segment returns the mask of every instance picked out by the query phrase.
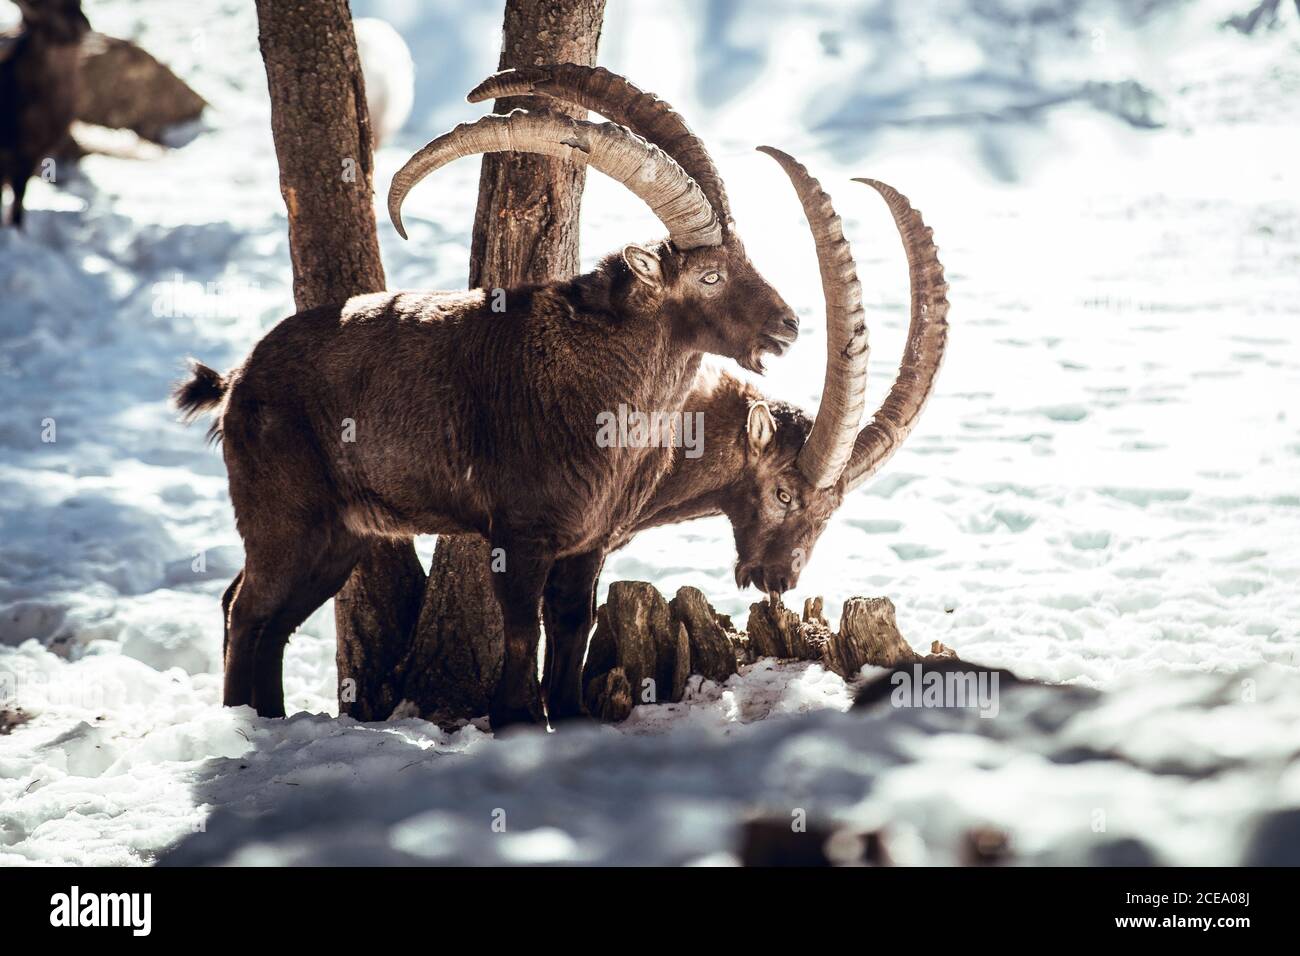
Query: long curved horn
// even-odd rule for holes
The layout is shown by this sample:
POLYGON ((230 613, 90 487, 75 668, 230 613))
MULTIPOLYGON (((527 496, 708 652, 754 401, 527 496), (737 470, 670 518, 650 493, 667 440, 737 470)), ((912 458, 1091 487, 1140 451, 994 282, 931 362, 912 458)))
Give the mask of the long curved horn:
POLYGON ((387 200, 390 217, 399 234, 406 237, 401 217, 402 203, 411 189, 431 172, 459 158, 480 153, 516 151, 547 155, 590 165, 623 184, 647 204, 668 230, 672 241, 681 249, 720 245, 723 227, 698 185, 668 155, 625 128, 612 123, 595 124, 555 114, 536 114, 517 109, 505 115, 488 115, 472 123, 461 124, 424 146, 394 175, 387 200))
POLYGON ((732 218, 724 185, 717 168, 702 141, 670 105, 653 94, 640 89, 625 78, 603 68, 566 63, 503 70, 486 79, 467 95, 470 103, 518 95, 541 95, 579 105, 630 129, 671 156, 699 185, 725 228, 729 228, 732 218))
POLYGON ((911 315, 908 338, 898 376, 879 409, 857 437, 850 460, 844 473, 846 491, 855 488, 876 472, 908 436, 932 391, 946 346, 948 327, 947 285, 930 229, 905 197, 886 184, 872 179, 855 179, 874 188, 887 202, 900 234, 908 262, 911 297, 911 315))
POLYGON ((798 194, 815 241, 825 302, 827 325, 827 363, 821 400, 812 429, 796 460, 803 475, 817 488, 827 488, 838 480, 850 458, 865 405, 865 390, 869 347, 860 286, 852 253, 830 198, 802 164, 778 149, 762 145, 759 149, 780 163, 798 194))

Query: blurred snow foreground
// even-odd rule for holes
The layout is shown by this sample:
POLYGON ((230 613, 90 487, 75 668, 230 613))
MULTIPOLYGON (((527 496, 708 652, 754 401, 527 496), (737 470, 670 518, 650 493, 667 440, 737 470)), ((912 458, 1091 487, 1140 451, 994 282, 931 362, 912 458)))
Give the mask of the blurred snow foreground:
MULTIPOLYGON (((847 595, 889 595, 914 647, 938 639, 969 659, 1063 686, 1001 684, 993 712, 906 706, 906 696, 850 710, 856 686, 816 665, 760 660, 722 686, 696 681, 683 704, 639 707, 624 725, 495 739, 473 724, 450 734, 415 718, 368 725, 336 718, 332 615, 327 607, 296 634, 285 663, 289 720, 220 708, 220 592, 242 562, 219 455, 175 423, 163 400, 187 353, 229 367, 291 307, 291 278, 253 9, 241 0, 189 4, 87 2, 95 28, 141 42, 209 101, 205 132, 149 165, 95 156, 28 191, 29 230, 0 233, 0 858, 5 863, 295 862, 735 863, 747 818, 881 832, 896 863, 967 861, 972 829, 1005 832, 1008 859, 1021 862, 1300 863, 1300 433, 1289 400, 1300 384, 1300 217, 1293 133, 1300 115, 1300 22, 1289 6, 1250 35, 1219 25, 1249 2, 907 3, 610 4, 601 60, 680 107, 715 149, 754 260, 805 318, 803 337, 764 388, 811 408, 822 374, 819 284, 796 202, 753 146, 766 141, 795 152, 832 192, 857 252, 873 337, 871 406, 893 378, 906 321, 905 269, 887 216, 849 176, 876 175, 906 192, 934 226, 951 283, 953 340, 938 391, 911 441, 867 491, 846 502, 803 575, 804 594, 826 594, 833 624, 847 595), (669 73, 658 53, 670 40, 687 58, 669 73)), ((353 8, 393 23, 418 63, 411 119, 376 156, 378 192, 413 147, 479 111, 461 99, 496 64, 500 9, 481 3, 415 5, 375 0, 353 8)), ((478 164, 458 163, 411 200, 411 243, 380 227, 392 287, 463 286, 478 164)), ((689 582, 742 624, 748 596, 728 584, 734 550, 723 520, 648 532, 610 561, 603 580, 648 579, 666 594, 689 582)), ((584 213, 586 258, 656 233, 648 213, 593 175, 584 213)))

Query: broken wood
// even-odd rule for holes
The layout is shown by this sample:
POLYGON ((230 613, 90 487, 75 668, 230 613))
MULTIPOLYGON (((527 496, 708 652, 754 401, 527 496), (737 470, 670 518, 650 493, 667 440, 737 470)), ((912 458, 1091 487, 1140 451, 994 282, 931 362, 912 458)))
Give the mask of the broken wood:
POLYGON ((686 586, 679 589, 669 606, 673 615, 684 627, 688 638, 690 663, 689 672, 719 683, 723 682, 737 672, 737 635, 729 618, 717 613, 698 589, 686 586))
POLYGON ((923 659, 902 636, 896 624, 894 604, 887 598, 852 597, 845 602, 839 631, 832 631, 824 616, 822 597, 805 600, 802 619, 791 610, 766 602, 752 604, 747 636, 754 656, 766 656, 819 662, 844 679, 853 679, 865 665, 888 667, 923 659))
POLYGON ((681 700, 690 671, 690 646, 687 628, 673 614, 668 603, 652 585, 644 582, 615 582, 610 588, 607 603, 598 610, 596 627, 589 646, 584 674, 584 699, 590 699, 595 692, 598 712, 610 709, 599 697, 600 685, 609 693, 621 693, 622 685, 616 682, 597 685, 616 669, 621 671, 635 703, 677 702, 681 700))
POLYGON ((751 605, 747 633, 752 653, 756 657, 772 657, 811 661, 822 659, 826 645, 833 636, 828 627, 816 620, 804 619, 782 605, 764 601, 751 605))
POLYGON ((683 586, 670 603, 646 582, 617 582, 610 586, 608 603, 600 607, 584 670, 584 699, 592 716, 605 720, 622 720, 636 704, 681 701, 688 673, 721 683, 737 672, 739 666, 763 656, 817 662, 849 681, 857 677, 865 665, 893 668, 906 663, 956 661, 955 654, 936 640, 929 655, 921 655, 910 646, 897 627, 894 604, 887 598, 854 597, 845 602, 839 631, 832 631, 824 615, 824 603, 820 597, 806 599, 802 617, 778 603, 764 601, 751 605, 747 632, 737 632, 729 618, 716 612, 698 589, 683 586))
POLYGON ((875 666, 892 667, 898 664, 918 660, 922 658, 902 636, 896 624, 895 607, 889 599, 884 597, 873 598, 853 597, 845 602, 841 618, 840 630, 825 647, 825 658, 828 668, 844 677, 855 675, 868 663, 875 666))

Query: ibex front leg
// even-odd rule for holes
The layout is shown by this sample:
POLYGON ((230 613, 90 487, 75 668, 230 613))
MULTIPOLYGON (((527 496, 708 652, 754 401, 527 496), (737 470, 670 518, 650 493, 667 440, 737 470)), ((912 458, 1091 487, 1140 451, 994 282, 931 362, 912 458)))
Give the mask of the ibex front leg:
POLYGON ((540 636, 540 603, 544 586, 554 561, 552 550, 535 542, 495 540, 492 545, 494 554, 504 558, 504 569, 492 571, 493 586, 503 615, 505 639, 505 658, 502 676, 490 706, 489 717, 493 730, 520 723, 543 723, 544 719, 538 675, 537 653, 540 636))
POLYGON ((604 551, 596 551, 556 561, 544 591, 543 615, 546 628, 546 666, 543 679, 547 700, 548 716, 552 724, 585 716, 582 698, 582 668, 587 645, 596 616, 595 590, 605 557, 604 551))

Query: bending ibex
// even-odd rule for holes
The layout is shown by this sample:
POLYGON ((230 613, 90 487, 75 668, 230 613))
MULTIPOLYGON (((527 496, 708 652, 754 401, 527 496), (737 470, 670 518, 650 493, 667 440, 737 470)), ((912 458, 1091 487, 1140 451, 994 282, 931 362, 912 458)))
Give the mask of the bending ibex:
MULTIPOLYGON (((828 362, 822 400, 814 422, 793 406, 765 399, 753 386, 717 370, 702 369, 684 406, 686 413, 702 413, 704 455, 695 458, 678 449, 673 466, 642 511, 611 543, 611 550, 624 546, 640 529, 724 513, 732 524, 737 548, 736 583, 779 594, 794 587, 815 543, 845 495, 872 475, 905 440, 932 390, 946 342, 947 287, 930 231, 906 199, 884 183, 861 179, 884 196, 899 230, 908 262, 911 288, 911 323, 898 379, 870 424, 858 431, 865 398, 867 343, 856 265, 829 197, 801 164, 776 149, 762 148, 782 165, 800 198, 816 244, 826 304, 828 362)), ((589 108, 629 127, 692 168, 714 169, 705 146, 668 106, 602 69, 567 64, 503 71, 481 84, 469 97, 471 101, 524 94, 542 94, 589 108)), ((548 711, 553 721, 581 714, 581 667, 587 639, 595 618, 595 591, 604 555, 587 554, 558 560, 546 586, 544 605, 547 639, 546 679, 548 711)))
POLYGON ((252 704, 264 717, 284 714, 281 668, 284 646, 293 629, 343 585, 369 540, 384 536, 478 532, 505 561, 492 577, 505 622, 506 668, 490 709, 493 727, 543 718, 536 669, 540 598, 556 560, 598 561, 644 508, 673 460, 671 447, 601 447, 595 439, 598 415, 621 405, 648 411, 679 412, 705 351, 732 358, 751 370, 760 368, 763 352, 782 353, 797 334, 797 317, 750 263, 734 230, 714 166, 697 160, 683 165, 623 126, 519 111, 459 126, 421 149, 395 176, 389 194, 389 214, 402 235, 401 206, 411 188, 442 165, 470 154, 517 150, 567 158, 593 166, 627 185, 668 227, 668 240, 626 247, 575 279, 507 290, 499 313, 483 291, 381 293, 299 313, 279 323, 226 378, 196 363, 193 377, 176 390, 176 402, 189 416, 221 406, 214 433, 221 437, 237 524, 246 548, 245 568, 227 591, 226 705, 252 704))
MULTIPOLYGON (((898 377, 871 421, 859 431, 850 431, 851 452, 840 470, 818 471, 808 459, 813 434, 829 413, 824 398, 814 423, 795 406, 765 398, 755 387, 717 369, 701 369, 684 409, 704 415, 706 456, 693 460, 680 455, 639 521, 636 530, 707 515, 725 514, 733 526, 738 556, 735 574, 738 587, 753 585, 772 594, 793 589, 831 513, 839 507, 844 494, 860 486, 881 467, 909 435, 932 390, 947 342, 947 286, 930 230, 906 198, 884 183, 860 178, 884 196, 898 228, 909 265, 911 312, 909 333, 898 377)), ((803 187, 826 203, 827 218, 809 217, 816 232, 829 326, 837 323, 845 310, 860 314, 853 259, 824 192, 800 169, 803 187)))
POLYGON ((16 0, 23 17, 23 32, 14 38, 0 37, 0 192, 6 184, 14 192, 9 222, 20 228, 23 222, 26 184, 41 164, 61 145, 75 116, 78 87, 78 61, 80 40, 91 29, 78 0, 16 0))

